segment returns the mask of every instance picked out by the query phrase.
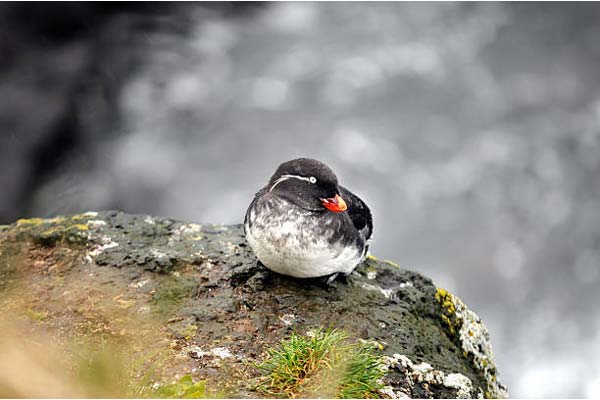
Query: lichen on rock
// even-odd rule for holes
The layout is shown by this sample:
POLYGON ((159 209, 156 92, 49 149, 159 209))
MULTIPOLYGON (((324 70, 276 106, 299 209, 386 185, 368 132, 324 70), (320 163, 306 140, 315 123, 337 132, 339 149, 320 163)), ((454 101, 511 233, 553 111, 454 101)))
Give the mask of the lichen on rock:
POLYGON ((228 226, 188 223, 162 218, 108 211, 45 219, 21 220, 0 230, 0 304, 5 314, 23 315, 31 332, 38 331, 67 340, 110 338, 127 341, 125 360, 131 360, 132 386, 169 384, 187 375, 229 397, 260 397, 254 386, 261 373, 256 367, 266 356, 266 351, 295 332, 303 333, 330 326, 344 330, 354 340, 363 339, 381 344, 379 353, 388 360, 388 372, 382 379, 387 388, 380 392, 381 396, 444 397, 504 397, 508 394, 498 380, 488 334, 480 319, 457 298, 434 285, 430 279, 390 262, 368 257, 346 281, 328 287, 316 280, 301 280, 278 275, 260 266, 246 243, 241 225, 228 226))
POLYGON ((494 358, 489 333, 482 320, 463 303, 461 299, 442 288, 437 288, 435 297, 442 307, 442 312, 441 317, 448 334, 452 338, 458 343, 466 357, 472 360, 473 366, 482 373, 487 383, 487 387, 485 391, 485 397, 498 398, 503 398, 508 396, 507 390, 505 386, 498 382, 494 358))
POLYGON ((452 398, 474 398, 476 394, 473 390, 473 385, 470 379, 459 373, 453 373, 447 374, 442 371, 434 369, 430 364, 423 362, 415 365, 408 357, 399 354, 395 354, 391 357, 385 357, 385 365, 392 371, 387 381, 392 384, 383 389, 383 392, 395 398, 400 398, 404 397, 413 398, 430 398, 437 394, 435 397, 452 398))

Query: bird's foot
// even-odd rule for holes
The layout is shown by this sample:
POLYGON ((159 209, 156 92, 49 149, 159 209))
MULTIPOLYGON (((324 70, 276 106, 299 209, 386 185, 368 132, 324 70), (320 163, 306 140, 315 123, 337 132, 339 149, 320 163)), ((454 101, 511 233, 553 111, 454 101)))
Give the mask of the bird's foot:
POLYGON ((332 274, 327 277, 326 278, 325 284, 329 286, 330 286, 333 284, 340 274, 339 273, 336 273, 332 274))
POLYGON ((336 282, 340 282, 344 284, 348 284, 348 275, 340 272, 339 272, 320 278, 322 285, 328 288, 333 288, 336 286, 336 282))

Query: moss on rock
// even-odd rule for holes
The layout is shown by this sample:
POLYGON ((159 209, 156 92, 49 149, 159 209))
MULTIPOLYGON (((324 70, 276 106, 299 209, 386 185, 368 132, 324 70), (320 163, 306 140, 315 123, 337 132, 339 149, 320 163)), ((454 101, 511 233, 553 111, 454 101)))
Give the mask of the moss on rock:
POLYGON ((489 398, 503 398, 508 396, 506 387, 499 383, 489 333, 482 320, 463 303, 461 299, 442 288, 437 288, 435 297, 441 308, 440 316, 448 335, 462 350, 464 357, 470 361, 474 369, 480 372, 483 376, 486 387, 482 394, 489 398))

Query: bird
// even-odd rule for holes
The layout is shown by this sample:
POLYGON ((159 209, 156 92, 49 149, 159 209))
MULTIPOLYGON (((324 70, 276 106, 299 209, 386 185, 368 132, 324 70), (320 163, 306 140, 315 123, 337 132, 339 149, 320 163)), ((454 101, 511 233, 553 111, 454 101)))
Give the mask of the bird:
POLYGON ((260 262, 271 271, 297 278, 312 278, 325 277, 328 284, 334 281, 338 275, 348 276, 366 257, 373 228, 371 211, 364 201, 347 189, 339 184, 335 173, 326 165, 318 160, 307 158, 298 158, 280 164, 265 186, 257 192, 246 212, 244 222, 244 231, 248 243, 260 262))

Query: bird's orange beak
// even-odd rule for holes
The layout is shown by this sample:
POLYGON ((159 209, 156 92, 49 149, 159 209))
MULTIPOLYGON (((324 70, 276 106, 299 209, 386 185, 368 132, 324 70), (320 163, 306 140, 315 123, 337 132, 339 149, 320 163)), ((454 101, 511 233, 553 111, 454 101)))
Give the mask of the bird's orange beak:
POLYGON ((342 197, 337 194, 332 198, 321 198, 322 203, 325 208, 331 211, 336 212, 341 212, 347 210, 347 206, 345 202, 342 197))

